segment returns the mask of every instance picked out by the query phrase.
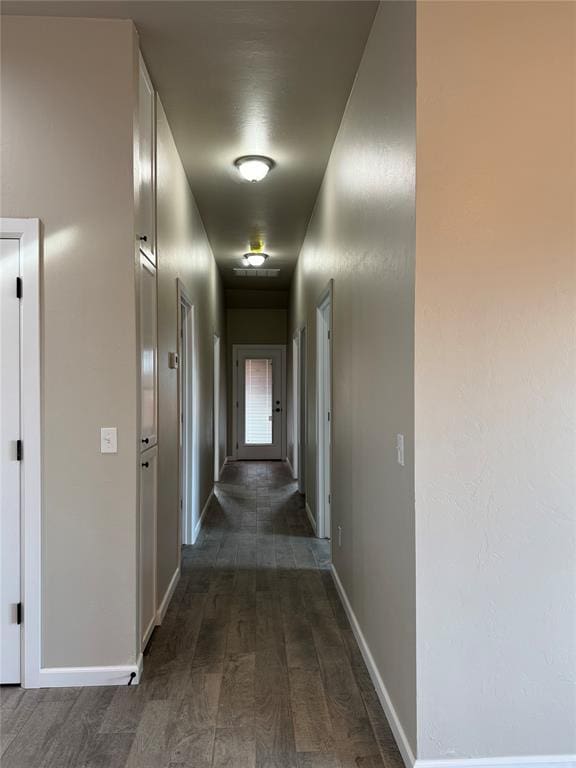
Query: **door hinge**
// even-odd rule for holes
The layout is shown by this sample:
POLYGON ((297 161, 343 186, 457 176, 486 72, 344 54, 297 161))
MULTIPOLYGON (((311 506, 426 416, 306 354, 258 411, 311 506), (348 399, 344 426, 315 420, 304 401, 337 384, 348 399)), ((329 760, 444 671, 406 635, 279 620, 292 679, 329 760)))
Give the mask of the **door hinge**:
POLYGON ((16 613, 17 623, 18 625, 22 624, 22 604, 23 603, 19 602, 16 607, 16 613))
POLYGON ((238 442, 236 442, 236 448, 238 451, 239 446, 238 442))
POLYGON ((328 503, 331 504, 331 494, 328 494, 328 503))
POLYGON ((16 450, 16 457, 17 461, 22 461, 23 455, 23 443, 21 439, 19 439, 18 441, 17 439, 16 450))
POLYGON ((329 410, 328 412, 327 415, 327 419, 329 423, 331 419, 331 414, 329 410))
POLYGON ((239 403, 237 400, 236 402, 236 406, 238 409, 239 405, 239 403))
POLYGON ((332 331, 328 330, 328 337, 329 341, 331 337, 331 332, 332 331))
POLYGON ((17 277, 16 280, 16 298, 21 299, 23 295, 23 281, 21 277, 17 277))

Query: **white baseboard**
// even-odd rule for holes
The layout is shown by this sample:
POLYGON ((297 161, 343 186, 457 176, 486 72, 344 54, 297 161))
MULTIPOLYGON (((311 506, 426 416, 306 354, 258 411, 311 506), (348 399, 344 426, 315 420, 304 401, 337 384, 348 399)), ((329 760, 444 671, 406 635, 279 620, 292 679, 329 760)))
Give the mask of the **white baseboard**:
POLYGON ((307 502, 305 502, 305 506, 307 515, 310 523, 313 529, 315 535, 317 535, 317 526, 316 521, 307 502))
POLYGON ((229 460, 229 458, 227 457, 225 457, 223 462, 219 470, 218 479, 219 481, 221 477, 225 467, 229 460))
POLYGON ((372 655, 336 570, 332 564, 332 576, 344 607, 376 691, 404 761, 406 768, 576 768, 576 755, 532 755, 515 757, 433 759, 415 759, 410 745, 372 655))
POLYGON ((143 665, 143 658, 141 653, 136 664, 131 665, 82 667, 56 667, 39 669, 38 687, 77 687, 100 686, 114 686, 127 685, 130 680, 131 673, 136 673, 132 684, 136 684, 140 681, 143 665))
POLYGON ((203 522, 205 516, 211 501, 214 495, 214 489, 213 487, 206 501, 202 510, 198 521, 195 527, 193 532, 192 543, 195 543, 200 532, 203 522))
POLYGON ((576 754, 568 755, 536 755, 503 757, 479 758, 430 759, 417 759, 413 768, 576 768, 576 754))
POLYGON ((179 566, 175 571, 171 579, 164 596, 156 613, 156 626, 160 626, 164 618, 177 585, 180 579, 181 572, 179 566))
MULTIPOLYGON (((391 728, 405 764, 407 768, 414 768, 416 761, 408 740, 374 660, 340 579, 333 564, 332 567, 332 576, 354 633, 379 699, 391 728)), ((418 768, 425 767, 418 765, 418 768)))

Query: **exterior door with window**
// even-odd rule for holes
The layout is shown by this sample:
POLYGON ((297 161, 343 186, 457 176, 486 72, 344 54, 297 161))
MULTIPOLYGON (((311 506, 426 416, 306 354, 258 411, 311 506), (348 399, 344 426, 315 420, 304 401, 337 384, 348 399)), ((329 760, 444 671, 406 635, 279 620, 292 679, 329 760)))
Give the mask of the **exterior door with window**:
POLYGON ((234 349, 236 381, 235 394, 237 418, 236 423, 236 458, 258 460, 273 459, 282 460, 285 454, 285 347, 281 345, 271 346, 253 346, 235 345, 234 349))

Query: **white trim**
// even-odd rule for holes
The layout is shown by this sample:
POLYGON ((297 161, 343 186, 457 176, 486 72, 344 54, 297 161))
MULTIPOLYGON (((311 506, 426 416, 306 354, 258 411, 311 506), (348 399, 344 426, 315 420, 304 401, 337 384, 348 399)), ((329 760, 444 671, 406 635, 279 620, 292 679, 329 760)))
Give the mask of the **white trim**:
POLYGON ((297 478, 295 474, 290 460, 288 456, 286 456, 284 460, 288 466, 289 471, 291 476, 293 480, 297 480, 297 478))
MULTIPOLYGON (((416 761, 400 720, 395 710, 389 695, 351 605, 333 563, 331 569, 333 579, 351 625, 355 637, 360 649, 384 712, 389 723, 405 764, 407 768, 414 768, 416 761)), ((424 768, 419 761, 418 768, 424 768)), ((433 767, 441 768, 440 764, 433 767)))
POLYGON ((332 383, 333 373, 332 348, 333 308, 333 280, 331 279, 320 295, 316 305, 316 327, 315 374, 316 404, 316 493, 317 537, 331 539, 332 453, 333 411, 332 383), (327 328, 324 319, 324 312, 328 309, 328 319, 327 328), (330 413, 328 421, 324 420, 326 412, 330 413), (327 337, 323 332, 327 330, 327 337))
POLYGON ((536 755, 501 757, 481 758, 430 759, 417 759, 414 764, 414 768, 530 768, 534 766, 541 768, 557 768, 561 766, 565 768, 576 768, 576 754, 569 754, 565 755, 536 755))
MULTIPOLYGON (((190 483, 192 488, 191 497, 191 511, 186 509, 187 505, 182 503, 182 510, 179 516, 178 559, 180 556, 180 544, 194 544, 196 536, 195 532, 198 527, 199 491, 198 399, 197 340, 197 327, 195 306, 192 302, 181 279, 177 279, 177 344, 180 351, 180 369, 178 379, 178 412, 179 418, 182 410, 182 387, 181 378, 184 373, 185 356, 182 349, 181 340, 181 309, 183 305, 190 313, 190 367, 191 371, 190 394, 191 422, 192 422, 190 483)), ((182 464, 183 440, 181 432, 179 438, 179 461, 178 478, 179 498, 183 502, 182 493, 182 464)), ((182 425, 180 421, 178 430, 182 430, 182 425)))
POLYGON ((214 495, 214 489, 213 487, 205 503, 197 523, 194 529, 193 543, 196 541, 201 529, 203 522, 205 516, 208 510, 211 501, 214 495))
POLYGON ((127 685, 131 674, 135 673, 133 684, 137 684, 140 680, 143 668, 143 658, 141 653, 136 664, 131 665, 107 666, 79 667, 57 667, 40 669, 38 687, 69 687, 92 686, 114 686, 127 685))
POLYGON ((220 336, 214 332, 213 337, 213 422, 214 483, 218 481, 220 477, 220 413, 221 367, 220 336))
POLYGON ((41 620, 42 558, 41 531, 42 523, 42 450, 41 411, 41 350, 40 315, 41 306, 40 285, 40 221, 34 218, 1 218, 0 223, 0 237, 20 239, 20 273, 23 279, 23 295, 20 308, 21 336, 21 436, 24 447, 24 458, 21 469, 21 513, 22 535, 21 558, 21 592, 25 620, 22 626, 21 666, 22 686, 27 688, 38 687, 41 662, 41 620))
POLYGON ((313 529, 315 536, 317 532, 317 524, 315 519, 307 502, 306 501, 305 506, 306 512, 311 525, 313 529))
POLYGON ((181 573, 180 565, 178 566, 173 575, 168 586, 164 596, 157 610, 156 617, 156 626, 160 626, 165 616, 174 593, 180 579, 181 573))

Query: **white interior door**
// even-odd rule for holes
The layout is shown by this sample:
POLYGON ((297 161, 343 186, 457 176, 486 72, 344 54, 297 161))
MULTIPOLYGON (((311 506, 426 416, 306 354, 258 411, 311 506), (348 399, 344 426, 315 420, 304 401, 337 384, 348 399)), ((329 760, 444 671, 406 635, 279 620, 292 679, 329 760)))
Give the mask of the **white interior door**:
POLYGON ((141 455, 140 496, 140 616, 141 650, 145 648, 155 626, 156 612, 156 532, 157 500, 157 447, 153 447, 141 455))
POLYGON ((149 258, 152 263, 156 264, 155 231, 155 105, 154 89, 143 60, 140 55, 139 70, 138 132, 138 182, 137 233, 141 251, 149 258))
POLYGON ((140 344, 141 366, 141 450, 146 450, 156 444, 157 440, 157 296, 156 269, 143 254, 140 254, 140 344))
POLYGON ((19 609, 21 584, 20 559, 20 542, 21 516, 19 442, 21 434, 20 413, 20 304, 16 291, 16 281, 20 274, 20 241, 16 239, 0 239, 0 448, 1 456, 0 479, 0 606, 1 616, 0 639, 0 683, 19 683, 21 679, 21 637, 19 619, 19 609))
POLYGON ((180 338, 179 343, 180 372, 179 391, 180 431, 180 482, 181 504, 181 544, 194 544, 199 532, 199 459, 197 425, 197 380, 196 367, 195 318, 194 307, 185 293, 183 286, 179 285, 180 338))
POLYGON ((279 460, 285 458, 285 347, 281 345, 269 346, 254 346, 234 345, 236 379, 235 393, 237 417, 236 422, 236 458, 257 460, 274 459, 279 460))
POLYGON ((317 486, 318 536, 324 538, 330 538, 331 522, 331 424, 332 420, 331 403, 331 380, 332 376, 330 347, 331 343, 331 300, 329 294, 318 307, 317 312, 317 417, 318 439, 318 481, 317 486))

